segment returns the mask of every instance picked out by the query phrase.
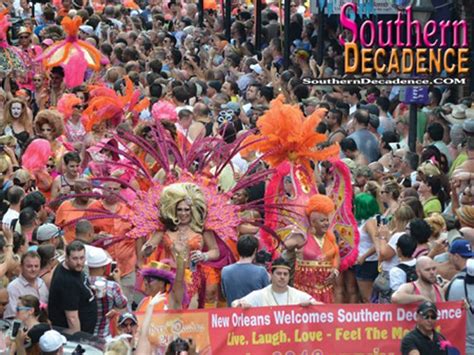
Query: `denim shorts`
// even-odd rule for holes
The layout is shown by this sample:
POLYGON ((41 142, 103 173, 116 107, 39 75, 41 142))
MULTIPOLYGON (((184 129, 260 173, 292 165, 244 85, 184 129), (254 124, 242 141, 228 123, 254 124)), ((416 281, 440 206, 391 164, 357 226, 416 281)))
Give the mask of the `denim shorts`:
POLYGON ((364 281, 374 281, 376 278, 379 272, 378 271, 378 261, 367 261, 360 265, 355 265, 356 277, 357 280, 364 281))

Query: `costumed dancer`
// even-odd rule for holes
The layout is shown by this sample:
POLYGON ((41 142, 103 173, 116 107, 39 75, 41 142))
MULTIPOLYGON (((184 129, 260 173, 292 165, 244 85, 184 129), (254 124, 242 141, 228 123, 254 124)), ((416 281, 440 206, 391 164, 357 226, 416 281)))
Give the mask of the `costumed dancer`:
POLYGON ((191 295, 196 296, 202 282, 206 282, 206 294, 207 308, 214 308, 221 276, 214 268, 202 265, 201 262, 213 261, 218 259, 220 255, 215 236, 209 231, 203 231, 207 210, 206 201, 203 193, 197 185, 190 183, 177 183, 165 187, 160 197, 160 218, 166 228, 164 232, 160 231, 156 232, 143 248, 147 255, 159 245, 156 260, 175 259, 173 250, 177 244, 185 244, 186 250, 191 259, 190 270, 194 271, 192 283, 189 291, 191 295))
POLYGON ((45 68, 48 69, 59 66, 63 67, 64 71, 64 82, 68 88, 73 88, 84 83, 86 71, 89 68, 95 71, 100 71, 101 57, 100 51, 87 42, 78 39, 78 32, 82 22, 82 18, 77 16, 72 19, 66 15, 61 22, 62 27, 66 33, 66 39, 56 42, 45 50, 41 55, 36 58, 37 61, 42 61, 45 68))
MULTIPOLYGON (((127 215, 101 210, 91 212, 91 219, 116 218, 132 225, 128 233, 110 238, 115 243, 127 238, 137 240, 145 237, 149 239, 142 250, 146 256, 153 254, 151 259, 159 261, 164 257, 174 260, 173 245, 177 242, 185 242, 190 262, 185 266, 193 275, 187 285, 187 295, 191 298, 197 294, 200 308, 206 303, 208 307, 216 306, 220 271, 226 265, 236 260, 228 245, 237 240, 237 225, 248 222, 241 217, 240 212, 255 207, 253 202, 240 205, 231 204, 231 197, 235 192, 263 181, 269 172, 264 171, 242 176, 234 188, 227 192, 222 192, 218 186, 219 176, 232 159, 242 148, 242 143, 246 136, 239 137, 231 144, 227 144, 221 137, 209 137, 195 140, 188 150, 179 150, 179 144, 162 124, 150 125, 147 138, 123 131, 113 137, 119 146, 104 145, 101 149, 115 153, 125 160, 127 165, 134 168, 137 178, 148 179, 149 185, 141 191, 127 182, 112 176, 96 177, 94 181, 101 182, 114 181, 136 192, 137 196, 133 201, 120 198, 129 206, 127 215), (158 180, 143 161, 134 152, 133 146, 146 153, 162 170, 158 180), (153 253, 155 246, 158 250, 153 253)), ((256 220, 250 222, 264 224, 256 220)), ((100 242, 107 243, 106 239, 100 242)))
POLYGON ((73 144, 77 151, 81 151, 82 143, 84 140, 86 133, 83 125, 81 121, 82 114, 82 110, 84 106, 82 100, 74 94, 64 94, 58 102, 57 110, 63 114, 65 122, 65 131, 67 140, 72 144, 73 144))
MULTIPOLYGON (((284 97, 281 95, 271 102, 270 109, 258 119, 257 126, 259 133, 250 137, 245 141, 250 144, 244 151, 256 150, 263 154, 263 160, 276 169, 265 190, 265 225, 278 233, 280 241, 284 241, 290 235, 297 231, 305 235, 309 223, 305 217, 304 207, 311 196, 317 194, 313 170, 311 166, 311 161, 320 161, 333 156, 337 156, 339 149, 337 145, 322 146, 326 141, 326 136, 315 131, 316 127, 325 115, 325 109, 318 109, 310 116, 306 118, 298 106, 284 104, 284 97), (285 208, 280 214, 272 210, 272 206, 284 204, 285 208)), ((268 233, 262 233, 262 243, 275 257, 282 251, 278 242, 268 233)))
MULTIPOLYGON (((316 194, 315 172, 310 165, 329 158, 333 179, 327 189, 328 194, 335 204, 335 212, 332 216, 328 229, 333 233, 336 241, 336 247, 340 253, 340 261, 338 265, 341 272, 354 264, 357 256, 357 246, 358 242, 357 225, 352 214, 352 192, 349 172, 337 158, 339 150, 337 145, 328 145, 326 136, 316 132, 316 127, 325 115, 325 109, 319 109, 309 116, 305 117, 298 106, 284 104, 281 95, 271 103, 270 110, 260 117, 257 126, 260 132, 249 139, 250 143, 254 141, 246 150, 256 150, 263 154, 263 158, 270 166, 275 167, 275 172, 268 184, 265 194, 265 226, 276 231, 282 245, 268 233, 261 232, 262 236, 261 240, 266 248, 275 256, 284 251, 283 247, 288 237, 292 235, 299 235, 306 236, 309 228, 309 220, 306 216, 305 207, 312 196, 316 194), (286 204, 282 212, 271 212, 272 206, 286 204)), ((323 280, 327 278, 328 274, 322 273, 318 279, 323 280)))
POLYGON ((305 210, 309 222, 309 226, 305 235, 299 233, 291 234, 285 242, 287 250, 294 253, 299 249, 296 255, 294 278, 294 287, 310 294, 317 300, 326 303, 332 303, 334 300, 334 286, 336 279, 339 274, 339 268, 340 264, 339 251, 334 233, 329 229, 330 225, 330 220, 335 210, 334 202, 328 197, 324 195, 315 195, 310 198, 305 210))

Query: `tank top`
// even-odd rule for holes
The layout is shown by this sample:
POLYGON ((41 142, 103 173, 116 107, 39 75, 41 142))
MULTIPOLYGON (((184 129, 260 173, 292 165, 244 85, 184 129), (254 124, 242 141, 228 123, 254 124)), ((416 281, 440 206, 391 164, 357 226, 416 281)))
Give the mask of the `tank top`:
MULTIPOLYGON (((366 253, 370 248, 374 246, 374 245, 370 236, 365 229, 366 224, 368 220, 363 222, 363 223, 359 228, 359 232, 360 236, 359 245, 358 250, 359 248, 359 255, 362 255, 366 253)), ((375 253, 368 257, 367 257, 365 261, 377 261, 378 257, 376 253, 375 253)))
MULTIPOLYGON (((434 303, 443 302, 443 300, 441 296, 441 294, 438 287, 435 285, 433 285, 433 286, 435 290, 436 300, 434 303)), ((414 288, 414 293, 417 295, 421 295, 421 293, 415 282, 412 282, 412 284, 414 288)))

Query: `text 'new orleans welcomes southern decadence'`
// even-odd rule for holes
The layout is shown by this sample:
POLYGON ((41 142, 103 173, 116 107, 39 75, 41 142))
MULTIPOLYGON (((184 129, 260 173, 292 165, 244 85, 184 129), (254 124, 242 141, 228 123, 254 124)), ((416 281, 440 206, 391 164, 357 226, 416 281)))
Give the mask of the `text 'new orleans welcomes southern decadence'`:
MULTIPOLYGON (((247 315, 243 312, 236 312, 229 316, 223 316, 215 314, 211 316, 211 328, 229 328, 226 342, 227 346, 263 345, 267 344, 275 346, 286 343, 321 342, 327 339, 339 341, 376 340, 401 339, 410 329, 400 326, 396 326, 386 329, 378 327, 374 323, 402 322, 415 320, 416 312, 400 308, 395 310, 387 311, 373 311, 366 308, 354 311, 340 309, 334 312, 298 312, 294 310, 275 310, 263 315, 247 315), (256 327, 281 326, 298 325, 309 325, 312 324, 311 330, 305 329, 294 329, 290 331, 281 330, 265 333, 261 331, 257 331, 250 329, 256 327), (314 324, 328 325, 333 326, 315 330, 314 324), (360 322, 370 322, 375 326, 360 326, 360 322), (347 328, 348 323, 357 327, 347 328), (248 330, 252 330, 249 335, 248 330)), ((458 309, 445 309, 438 312, 439 319, 462 318, 462 311, 458 309)))

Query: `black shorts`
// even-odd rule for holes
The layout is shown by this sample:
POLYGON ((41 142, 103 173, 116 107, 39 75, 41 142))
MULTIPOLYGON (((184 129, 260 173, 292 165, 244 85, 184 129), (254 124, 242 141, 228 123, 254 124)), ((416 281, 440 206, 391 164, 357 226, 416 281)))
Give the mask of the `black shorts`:
POLYGON ((367 261, 360 265, 355 265, 356 277, 357 280, 364 281, 374 281, 378 275, 378 261, 367 261))

